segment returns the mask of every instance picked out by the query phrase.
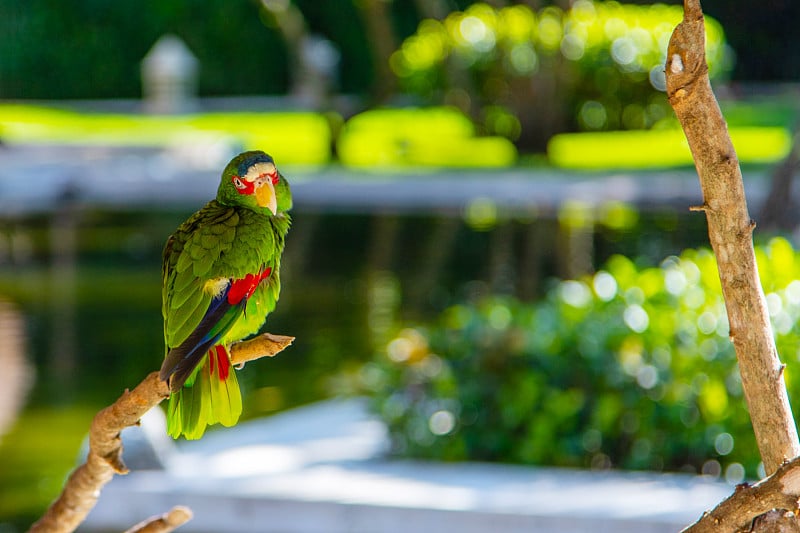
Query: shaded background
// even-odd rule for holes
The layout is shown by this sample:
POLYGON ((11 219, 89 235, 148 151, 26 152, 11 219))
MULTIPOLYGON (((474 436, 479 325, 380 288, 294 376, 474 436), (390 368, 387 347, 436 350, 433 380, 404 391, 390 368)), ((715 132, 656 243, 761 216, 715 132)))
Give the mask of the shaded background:
MULTIPOLYGON (((33 0, 29 2, 2 0, 0 6, 0 94, 5 98, 71 99, 84 98, 135 98, 140 96, 139 63, 154 42, 164 33, 175 33, 183 39, 203 64, 199 82, 200 95, 229 95, 284 94, 290 87, 290 71, 285 40, 281 37, 275 17, 253 0, 117 2, 113 4, 90 0, 76 0, 67 7, 57 0, 33 0)), ((339 0, 320 2, 299 0, 291 3, 301 12, 308 31, 329 38, 341 52, 339 83, 342 93, 378 96, 375 92, 384 81, 375 77, 387 67, 376 61, 373 26, 382 24, 391 31, 382 35, 392 49, 415 31, 420 20, 443 8, 443 13, 464 9, 474 2, 449 0, 431 2, 366 0, 358 2, 339 0)), ((744 0, 720 1, 703 1, 704 12, 723 23, 729 43, 736 53, 733 81, 795 81, 800 62, 794 23, 800 15, 800 6, 791 1, 771 0, 760 3, 757 9, 744 0)), ((521 1, 537 8, 548 4, 565 5, 569 2, 521 1)), ((279 9, 285 1, 263 2, 279 9)), ((499 1, 496 6, 516 3, 499 1)))
MULTIPOLYGON (((706 245, 705 221, 679 205, 635 205, 627 223, 599 220, 584 224, 581 208, 497 213, 497 206, 478 202, 464 209, 334 208, 300 202, 297 206, 284 261, 284 291, 277 311, 269 319, 268 330, 298 336, 296 345, 276 359, 248 366, 240 379, 246 395, 245 418, 257 417, 338 394, 363 392, 364 365, 381 353, 404 324, 433 323, 451 306, 490 295, 513 296, 523 302, 541 301, 558 279, 592 273, 616 253, 628 256, 643 269, 687 248, 706 245)), ((162 349, 160 306, 160 253, 167 235, 202 203, 192 194, 153 206, 97 205, 83 200, 67 186, 55 204, 45 209, 19 210, 10 205, 0 218, 0 296, 14 304, 2 308, 16 336, 23 328, 28 358, 4 363, 21 390, 30 388, 24 412, 0 444, 0 527, 13 531, 31 521, 60 488, 93 413, 160 364, 162 349)), ((242 0, 119 2, 77 0, 73 2, 0 0, 0 98, 9 101, 42 100, 90 110, 142 111, 140 61, 164 33, 179 35, 200 61, 198 89, 202 105, 225 109, 302 107, 293 99, 303 74, 297 71, 298 34, 319 34, 335 45, 340 59, 332 82, 333 98, 318 110, 329 114, 332 129, 357 112, 383 105, 426 104, 424 96, 403 92, 389 67, 388 57, 417 29, 421 20, 469 7, 466 1, 246 1, 242 0)), ((800 63, 795 26, 800 7, 794 2, 705 1, 704 10, 721 23, 736 61, 718 87, 726 98, 770 102, 771 95, 792 91, 800 63)), ((32 191, 50 181, 25 170, 54 152, 51 146, 31 147, 20 156, 13 145, 0 147, 22 169, 11 178, 32 191)), ((522 164, 531 164, 531 175, 542 169, 544 138, 519 144, 522 164)), ((164 159, 149 151, 142 156, 156 177, 164 159)), ((91 149, 75 151, 82 164, 104 157, 91 149)), ((779 108, 783 127, 791 128, 795 107, 779 108)), ((765 191, 771 166, 753 165, 765 191)), ((720 475, 727 452, 714 455, 711 474, 720 475)), ((712 449, 725 428, 718 425, 703 444, 712 449)), ((647 456, 635 466, 658 468, 660 458, 647 456)), ((381 175, 379 179, 401 181, 412 172, 381 175)), ((294 168, 300 182, 315 170, 294 168)), ((487 178, 503 179, 502 171, 486 171, 487 178)), ((132 164, 128 152, 113 164, 132 164)), ((213 172, 205 171, 203 184, 214 182, 213 172)), ((677 410, 674 423, 688 425, 677 410)), ((538 10, 549 3, 529 1, 538 10)), ((709 459, 699 451, 695 463, 709 459)), ((597 178, 614 171, 598 171, 597 178)))

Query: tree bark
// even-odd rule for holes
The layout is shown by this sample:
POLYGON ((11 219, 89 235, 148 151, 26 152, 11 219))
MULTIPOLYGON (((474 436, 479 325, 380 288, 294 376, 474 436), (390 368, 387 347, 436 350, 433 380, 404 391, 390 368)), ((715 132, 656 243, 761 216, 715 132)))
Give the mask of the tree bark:
POLYGON ((669 44, 666 71, 668 97, 686 135, 695 163, 703 193, 704 204, 696 209, 706 212, 710 241, 718 263, 719 273, 730 325, 730 334, 738 359, 743 387, 759 449, 767 474, 773 474, 782 463, 800 454, 800 446, 783 378, 783 367, 779 360, 773 337, 764 295, 760 285, 752 240, 752 232, 755 225, 748 213, 740 167, 723 118, 709 82, 705 53, 703 14, 698 0, 684 0, 684 18, 673 34, 669 44))
POLYGON ((163 515, 146 520, 134 526, 124 533, 169 533, 192 518, 192 512, 186 507, 178 506, 163 515))
POLYGON ((795 531, 800 491, 800 461, 786 462, 800 455, 800 446, 783 378, 783 366, 778 358, 763 292, 760 285, 752 240, 753 223, 748 213, 740 167, 723 118, 709 82, 705 57, 705 37, 703 15, 699 0, 684 0, 684 19, 674 31, 668 47, 666 73, 668 98, 682 126, 693 156, 704 198, 704 204, 693 209, 706 212, 710 241, 716 257, 730 326, 730 336, 735 349, 742 379, 742 383, 759 449, 768 478, 753 487, 739 486, 734 494, 685 530, 690 532, 795 531))
MULTIPOLYGON (((684 533, 708 533, 737 532, 741 530, 751 531, 750 523, 773 509, 790 510, 797 508, 797 501, 800 496, 800 457, 781 466, 776 473, 754 485, 738 485, 732 496, 722 502, 710 512, 706 512, 696 523, 684 530, 684 533)), ((771 523, 785 521, 784 512, 779 512, 776 516, 760 519, 771 523)), ((766 529, 758 529, 758 531, 769 531, 766 529)))

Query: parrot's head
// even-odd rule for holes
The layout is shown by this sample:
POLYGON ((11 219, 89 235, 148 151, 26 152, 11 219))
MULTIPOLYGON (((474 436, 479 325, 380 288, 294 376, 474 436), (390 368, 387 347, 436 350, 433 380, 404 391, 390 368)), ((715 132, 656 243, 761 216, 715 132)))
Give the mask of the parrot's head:
POLYGON ((224 169, 217 195, 217 201, 225 205, 246 207, 261 212, 268 212, 274 215, 288 211, 292 206, 292 198, 288 183, 278 170, 271 156, 261 151, 249 151, 240 154, 233 158, 224 169))

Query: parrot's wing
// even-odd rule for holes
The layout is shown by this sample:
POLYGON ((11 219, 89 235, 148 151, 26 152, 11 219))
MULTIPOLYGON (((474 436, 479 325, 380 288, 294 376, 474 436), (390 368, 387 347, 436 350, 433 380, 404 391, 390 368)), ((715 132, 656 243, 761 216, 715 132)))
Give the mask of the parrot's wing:
POLYGON ((170 385, 173 390, 179 389, 188 379, 201 360, 211 348, 218 344, 220 340, 240 318, 244 311, 244 306, 231 301, 229 294, 238 282, 228 282, 224 291, 212 298, 211 302, 197 327, 191 332, 187 338, 176 347, 170 348, 161 369, 160 377, 165 380, 170 378, 170 385))
MULTIPOLYGON (((213 343, 208 343, 207 337, 218 340, 236 319, 225 297, 232 281, 223 273, 220 259, 231 247, 236 236, 237 214, 235 210, 223 208, 212 201, 183 224, 169 240, 164 250, 163 275, 163 308, 165 340, 168 354, 180 346, 184 352, 196 351, 198 360, 213 343)), ((186 353, 167 356, 162 367, 162 380, 172 374, 179 360, 185 358, 186 353)))
POLYGON ((278 296, 278 292, 280 284, 278 269, 270 269, 270 273, 257 287, 246 303, 243 314, 230 331, 225 340, 233 341, 242 339, 258 332, 265 321, 267 315, 274 310, 278 296))

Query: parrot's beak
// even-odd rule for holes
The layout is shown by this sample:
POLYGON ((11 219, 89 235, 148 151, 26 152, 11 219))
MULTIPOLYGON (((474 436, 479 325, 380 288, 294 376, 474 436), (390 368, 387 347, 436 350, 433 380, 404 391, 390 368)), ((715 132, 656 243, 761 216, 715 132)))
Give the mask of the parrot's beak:
POLYGON ((257 203, 262 208, 267 207, 275 216, 277 213, 277 201, 274 186, 271 181, 272 180, 267 179, 256 188, 255 192, 257 203))

